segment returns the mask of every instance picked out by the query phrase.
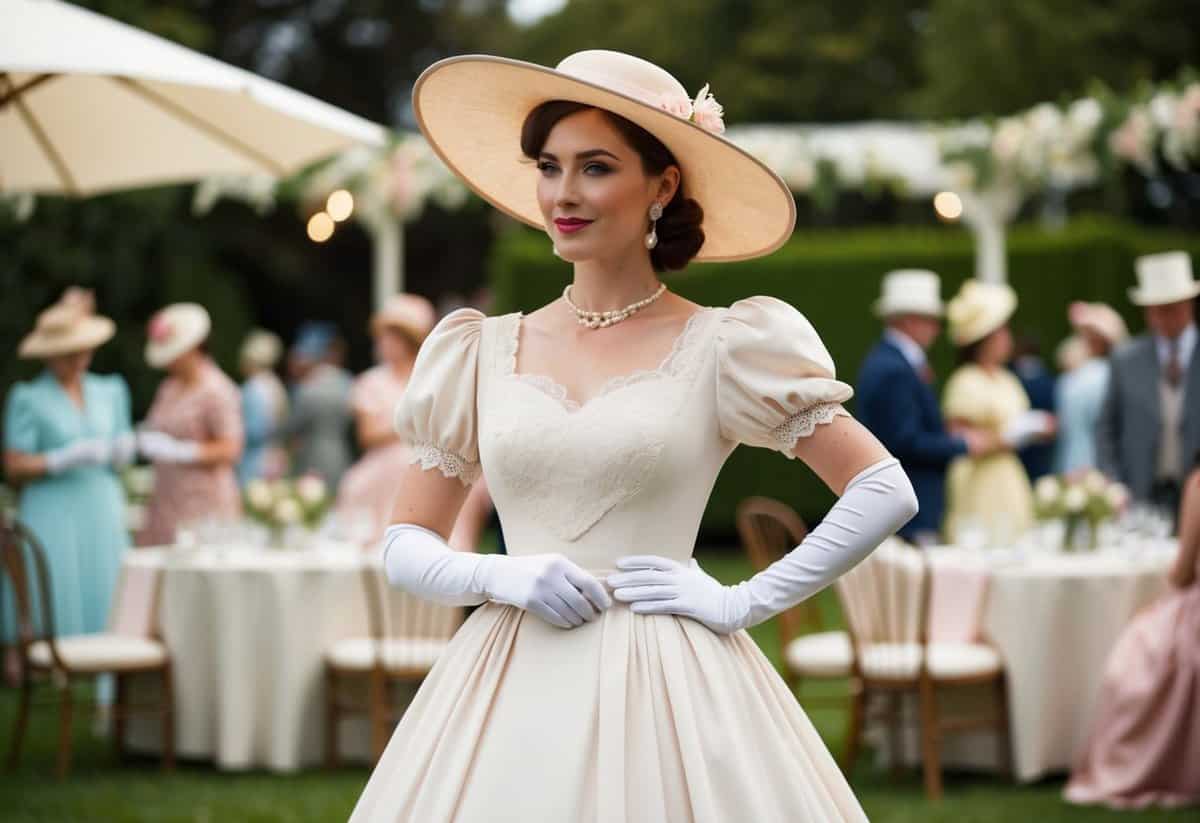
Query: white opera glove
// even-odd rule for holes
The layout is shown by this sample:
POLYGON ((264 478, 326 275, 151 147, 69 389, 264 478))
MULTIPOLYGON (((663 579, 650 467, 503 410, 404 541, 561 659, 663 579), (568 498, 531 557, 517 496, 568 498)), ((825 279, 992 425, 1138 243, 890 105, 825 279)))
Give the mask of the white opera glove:
POLYGON ((548 554, 516 557, 455 551, 436 533, 412 524, 396 524, 387 529, 384 539, 384 566, 390 584, 431 600, 452 605, 476 605, 488 600, 521 608, 560 628, 570 628, 592 620, 611 605, 611 599, 599 580, 560 555, 548 554))
POLYGON ((1053 416, 1047 412, 1038 410, 1029 410, 1017 416, 1006 426, 1002 434, 1002 439, 1011 449, 1019 450, 1039 439, 1044 437, 1053 431, 1053 416))
POLYGON ((178 439, 166 433, 152 430, 140 430, 136 437, 138 451, 145 457, 154 462, 176 463, 185 464, 198 462, 200 454, 200 446, 199 442, 178 439))
POLYGON ((50 474, 58 474, 77 467, 106 465, 111 459, 111 446, 108 441, 100 438, 79 439, 67 445, 45 453, 46 470, 50 474))
POLYGON ((110 461, 115 468, 120 469, 125 468, 133 462, 137 454, 137 448, 136 435, 132 432, 124 432, 111 440, 111 454, 110 461))
POLYGON ((795 549, 750 579, 730 587, 719 583, 693 562, 690 566, 671 559, 653 556, 628 556, 616 561, 619 572, 607 577, 616 600, 629 603, 633 611, 640 614, 670 614, 691 617, 722 635, 756 625, 818 593, 869 555, 878 545, 917 514, 918 504, 911 482, 893 457, 867 467, 850 481, 840 499, 816 528, 795 549))

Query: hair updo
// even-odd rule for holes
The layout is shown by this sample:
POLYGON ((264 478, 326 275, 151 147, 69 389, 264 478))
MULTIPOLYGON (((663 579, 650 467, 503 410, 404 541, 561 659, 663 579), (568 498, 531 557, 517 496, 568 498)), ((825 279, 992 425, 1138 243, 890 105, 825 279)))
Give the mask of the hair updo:
MULTIPOLYGON (((662 217, 656 222, 657 246, 649 252, 653 269, 658 272, 684 269, 704 244, 705 235, 702 228, 703 210, 699 203, 684 195, 684 183, 682 179, 670 202, 664 207, 662 217)), ((597 107, 571 101, 555 100, 540 104, 529 113, 522 127, 520 144, 523 155, 533 160, 537 160, 553 127, 567 116, 597 107)), ((664 144, 646 130, 629 120, 605 109, 596 109, 606 117, 641 158, 643 169, 647 175, 659 175, 672 165, 679 166, 674 156, 664 144)))

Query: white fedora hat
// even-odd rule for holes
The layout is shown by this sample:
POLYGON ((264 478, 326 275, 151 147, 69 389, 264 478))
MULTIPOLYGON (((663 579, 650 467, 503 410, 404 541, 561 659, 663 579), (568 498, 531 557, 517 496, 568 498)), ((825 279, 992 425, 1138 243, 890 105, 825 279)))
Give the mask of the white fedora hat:
POLYGON ((883 318, 904 314, 914 314, 935 317, 941 317, 944 313, 944 307, 940 295, 940 277, 932 271, 919 269, 903 269, 889 272, 883 278, 881 296, 874 304, 874 311, 876 315, 883 318))
POLYGON ((1200 284, 1194 279, 1189 255, 1182 251, 1172 251, 1139 257, 1134 261, 1139 285, 1129 290, 1129 297, 1134 304, 1141 306, 1162 305, 1190 300, 1200 295, 1200 284))
POLYGON ((44 358, 94 349, 113 337, 116 327, 111 319, 94 314, 94 298, 91 291, 71 286, 62 296, 59 301, 42 311, 38 316, 34 330, 21 341, 18 350, 18 356, 23 359, 44 358))
POLYGON ((151 318, 148 328, 148 340, 145 350, 146 361, 152 368, 164 368, 179 357, 199 345, 206 340, 211 329, 211 320, 207 311, 197 303, 176 303, 168 306, 158 312, 151 318))
POLYGON ((950 339, 957 346, 966 346, 981 340, 1004 325, 1016 309, 1018 299, 1015 292, 1008 284, 986 283, 972 278, 964 282, 959 292, 947 305, 947 315, 950 339))
POLYGON ((623 116, 653 135, 671 151, 681 168, 684 193, 702 206, 705 240, 695 259, 699 261, 741 260, 768 254, 788 240, 795 222, 795 201, 779 175, 722 136, 721 109, 704 87, 694 101, 681 83, 665 70, 645 60, 615 51, 589 50, 570 55, 553 68, 489 55, 470 55, 445 59, 428 68, 415 83, 413 101, 417 122, 436 154, 472 189, 503 212, 536 228, 546 229, 536 196, 536 166, 521 155, 520 138, 525 117, 538 105, 554 100, 575 101, 623 116))

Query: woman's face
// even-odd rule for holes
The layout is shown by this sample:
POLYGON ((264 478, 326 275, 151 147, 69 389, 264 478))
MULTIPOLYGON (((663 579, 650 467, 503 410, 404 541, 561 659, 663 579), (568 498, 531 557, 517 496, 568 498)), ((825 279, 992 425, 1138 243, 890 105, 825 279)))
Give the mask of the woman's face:
POLYGON ((75 381, 80 378, 90 365, 92 358, 93 350, 88 350, 60 355, 47 359, 47 366, 60 382, 66 383, 75 381))
POLYGON ((166 372, 173 376, 187 377, 192 374, 199 364, 204 355, 198 346, 188 351, 171 361, 165 368, 166 372))
POLYGON ((384 328, 375 336, 376 355, 379 362, 391 365, 395 365, 412 362, 415 358, 417 350, 410 341, 408 337, 398 330, 391 328, 384 328))
POLYGON ((628 254, 638 247, 646 254, 644 240, 650 229, 649 208, 656 200, 666 206, 678 186, 679 170, 672 165, 662 175, 647 176, 640 157, 601 111, 590 109, 566 116, 551 129, 537 161, 539 171, 537 193, 543 218, 560 257, 573 262, 628 254))
POLYGON ((1013 347, 1013 340, 1009 327, 1004 325, 987 336, 980 347, 977 356, 979 363, 988 366, 1000 366, 1008 362, 1012 355, 1013 347))

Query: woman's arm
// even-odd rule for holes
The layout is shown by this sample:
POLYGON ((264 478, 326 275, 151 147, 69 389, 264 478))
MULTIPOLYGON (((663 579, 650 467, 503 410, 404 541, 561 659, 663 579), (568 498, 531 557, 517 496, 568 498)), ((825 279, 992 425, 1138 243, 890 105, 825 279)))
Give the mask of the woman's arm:
POLYGON ((1169 581, 1176 587, 1183 588, 1195 584, 1197 563, 1200 552, 1200 469, 1193 471, 1186 482, 1179 513, 1179 546, 1175 561, 1168 577, 1169 581))
POLYGON ((35 480, 48 474, 47 463, 45 456, 40 454, 31 454, 10 449, 5 451, 4 456, 5 473, 8 479, 15 484, 27 482, 35 480))
POLYGON ((856 420, 847 416, 837 416, 828 425, 819 425, 811 436, 799 438, 792 452, 795 457, 808 465, 835 494, 842 496, 848 482, 866 468, 890 457, 890 453, 868 429, 856 420))

